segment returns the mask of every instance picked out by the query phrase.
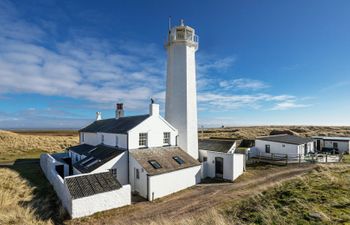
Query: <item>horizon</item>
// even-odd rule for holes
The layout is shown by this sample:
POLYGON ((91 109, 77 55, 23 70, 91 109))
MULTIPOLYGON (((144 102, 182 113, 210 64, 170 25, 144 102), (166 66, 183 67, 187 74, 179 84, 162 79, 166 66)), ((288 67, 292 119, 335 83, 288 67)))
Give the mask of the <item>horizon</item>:
POLYGON ((0 33, 0 129, 43 129, 80 129, 95 120, 95 112, 101 111, 103 118, 113 118, 115 102, 124 102, 125 115, 148 114, 149 98, 155 98, 164 115, 166 60, 166 53, 163 47, 168 31, 168 17, 172 15, 172 26, 178 25, 180 19, 184 19, 186 25, 193 27, 199 36, 199 48, 197 55, 198 128, 235 127, 272 126, 350 126, 350 119, 347 113, 350 109, 349 101, 350 93, 350 46, 348 42, 350 35, 348 28, 350 1, 290 1, 282 3, 276 0, 263 2, 224 1, 219 4, 181 1, 174 5, 167 1, 128 2, 116 1, 95 2, 91 1, 70 1, 42 0, 34 1, 0 0, 0 22, 2 29, 0 33))

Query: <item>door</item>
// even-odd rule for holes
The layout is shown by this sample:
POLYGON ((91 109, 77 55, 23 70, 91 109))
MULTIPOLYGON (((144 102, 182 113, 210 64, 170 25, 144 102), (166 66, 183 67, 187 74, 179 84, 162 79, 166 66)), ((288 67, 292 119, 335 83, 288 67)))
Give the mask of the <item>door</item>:
POLYGON ((307 155, 308 153, 308 145, 306 143, 304 146, 304 155, 307 155))
POLYGON ((316 147, 317 151, 320 151, 320 146, 321 148, 320 144, 321 146, 321 141, 319 140, 317 140, 317 149, 316 147))
POLYGON ((215 157, 215 176, 219 178, 223 178, 223 158, 221 157, 215 157))

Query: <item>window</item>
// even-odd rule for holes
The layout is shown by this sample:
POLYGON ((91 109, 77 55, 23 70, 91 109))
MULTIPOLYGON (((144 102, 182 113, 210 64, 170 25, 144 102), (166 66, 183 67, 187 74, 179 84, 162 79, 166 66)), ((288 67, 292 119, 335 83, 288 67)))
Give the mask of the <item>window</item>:
POLYGON ((76 154, 75 159, 76 162, 79 161, 78 154, 77 156, 76 154))
POLYGON ((178 156, 174 156, 173 158, 177 163, 181 165, 185 163, 185 161, 181 158, 178 156))
POLYGON ((115 168, 113 168, 109 170, 111 171, 111 172, 114 177, 117 177, 117 169, 115 168))
POLYGON ((164 132, 163 135, 163 144, 171 145, 170 144, 170 132, 164 132))
POLYGON ((136 179, 139 179, 140 178, 139 169, 135 169, 136 173, 136 179))
POLYGON ((282 144, 282 147, 285 147, 285 144, 282 144))
POLYGON ((139 133, 139 146, 145 147, 146 145, 147 147, 147 133, 139 133))
POLYGON ((118 146, 118 136, 116 136, 115 141, 115 146, 118 146))
POLYGON ((155 160, 150 160, 148 161, 153 167, 153 168, 157 169, 162 168, 160 164, 155 160))
POLYGON ((84 142, 85 141, 84 138, 84 133, 82 133, 81 136, 81 141, 84 142))
POLYGON ((265 145, 265 151, 266 153, 270 153, 270 145, 265 145))
POLYGON ((103 145, 104 141, 104 135, 101 135, 101 142, 103 145))
POLYGON ((203 158, 203 162, 206 162, 207 161, 207 157, 204 156, 203 158))

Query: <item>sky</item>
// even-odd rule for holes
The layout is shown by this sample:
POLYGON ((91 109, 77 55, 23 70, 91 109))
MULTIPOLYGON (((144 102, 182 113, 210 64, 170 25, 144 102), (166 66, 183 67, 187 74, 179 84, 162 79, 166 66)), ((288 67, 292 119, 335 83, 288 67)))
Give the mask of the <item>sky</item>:
POLYGON ((222 126, 279 125, 350 125, 350 0, 286 0, 183 1, 142 1, 130 0, 126 1, 50 0, 0 0, 0 128, 6 129, 13 128, 81 128, 94 120, 96 111, 102 112, 102 118, 114 117, 115 103, 123 101, 126 115, 147 114, 151 96, 161 105, 161 113, 164 114, 166 67, 166 53, 164 46, 168 30, 168 17, 171 16, 174 27, 182 17, 186 24, 194 28, 199 36, 199 49, 196 54, 197 73, 198 117, 199 126, 209 127, 222 126))

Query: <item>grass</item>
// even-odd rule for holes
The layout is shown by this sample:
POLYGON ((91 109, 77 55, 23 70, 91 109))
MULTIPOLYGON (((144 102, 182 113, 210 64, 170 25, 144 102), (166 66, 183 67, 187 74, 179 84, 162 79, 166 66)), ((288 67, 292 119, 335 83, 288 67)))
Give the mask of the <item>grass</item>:
POLYGON ((47 153, 62 152, 66 148, 70 146, 78 144, 78 136, 71 133, 67 136, 62 136, 62 133, 54 132, 49 135, 44 135, 24 134, 18 134, 13 132, 5 131, 0 130, 0 162, 8 162, 13 161, 19 158, 35 158, 39 157, 41 153, 47 153))
POLYGON ((52 188, 45 178, 40 168, 38 160, 19 160, 12 166, 0 167, 1 180, 0 185, 0 224, 51 224, 61 224, 67 216, 61 206, 52 188))

